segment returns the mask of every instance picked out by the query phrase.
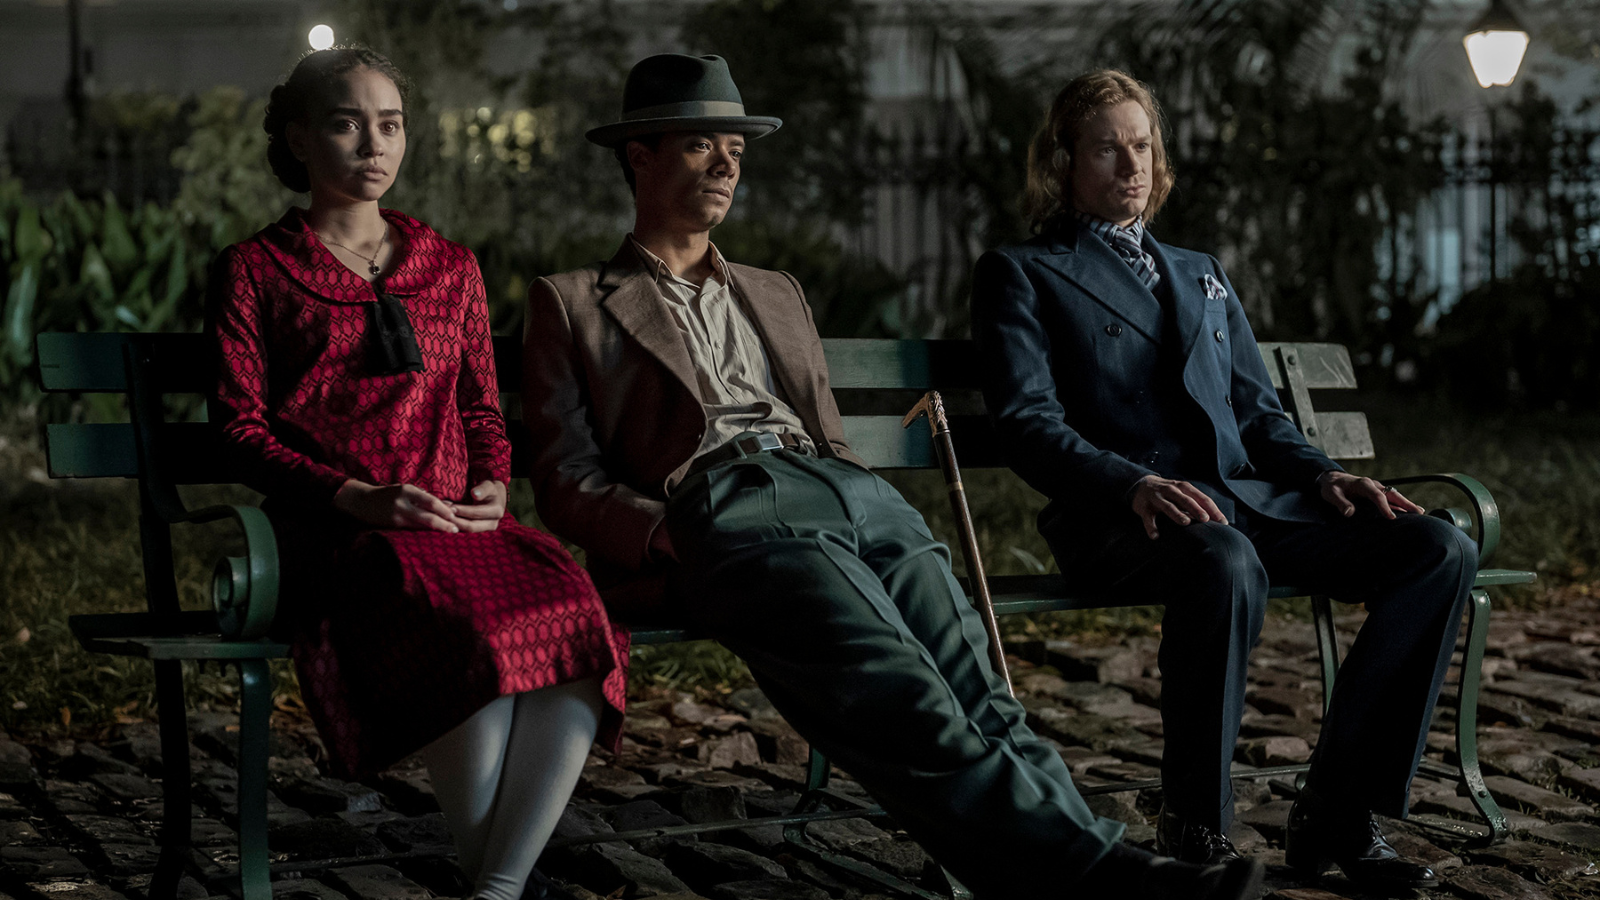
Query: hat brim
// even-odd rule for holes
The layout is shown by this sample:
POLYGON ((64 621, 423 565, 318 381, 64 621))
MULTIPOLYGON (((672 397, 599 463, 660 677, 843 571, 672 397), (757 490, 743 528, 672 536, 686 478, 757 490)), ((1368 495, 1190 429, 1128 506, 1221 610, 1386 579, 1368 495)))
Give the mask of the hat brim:
POLYGON ((740 133, 753 140, 765 136, 781 127, 782 120, 774 117, 732 116, 728 117, 669 117, 624 121, 598 127, 586 132, 586 138, 595 144, 613 148, 633 138, 659 133, 685 131, 700 131, 718 133, 740 133))

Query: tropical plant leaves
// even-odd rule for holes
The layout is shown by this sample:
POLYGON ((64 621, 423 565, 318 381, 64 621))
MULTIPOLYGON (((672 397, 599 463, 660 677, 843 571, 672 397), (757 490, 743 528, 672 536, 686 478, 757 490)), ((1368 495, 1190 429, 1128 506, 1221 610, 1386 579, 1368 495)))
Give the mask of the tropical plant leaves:
POLYGON ((7 295, 4 310, 4 322, 6 355, 22 365, 32 362, 33 316, 39 281, 37 261, 22 264, 20 271, 13 276, 7 295))

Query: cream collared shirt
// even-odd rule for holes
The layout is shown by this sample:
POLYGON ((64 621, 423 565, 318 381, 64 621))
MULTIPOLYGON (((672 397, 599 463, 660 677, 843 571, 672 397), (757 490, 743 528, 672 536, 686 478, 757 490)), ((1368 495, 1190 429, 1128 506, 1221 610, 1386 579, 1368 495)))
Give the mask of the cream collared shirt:
POLYGON ((665 263, 630 235, 628 239, 641 259, 654 271, 656 285, 681 334, 697 376, 697 384, 707 420, 705 435, 695 457, 723 444, 744 431, 787 433, 800 437, 816 453, 802 423, 774 379, 767 354, 755 327, 731 290, 724 260, 713 244, 710 249, 713 272, 700 286, 673 274, 665 263))

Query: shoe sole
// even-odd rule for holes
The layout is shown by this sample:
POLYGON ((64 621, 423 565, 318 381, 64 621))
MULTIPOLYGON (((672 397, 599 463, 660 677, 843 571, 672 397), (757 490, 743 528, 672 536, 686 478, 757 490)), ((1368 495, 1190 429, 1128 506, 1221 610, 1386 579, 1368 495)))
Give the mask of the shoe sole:
POLYGON ((1376 893, 1404 896, 1418 890, 1437 889, 1441 883, 1438 879, 1419 882, 1399 882, 1368 878, 1359 878, 1352 874, 1342 866, 1326 858, 1320 858, 1308 864, 1304 858, 1285 858, 1286 865, 1294 871, 1297 877, 1309 881, 1317 880, 1330 870, 1336 869, 1348 880, 1362 889, 1376 893))
POLYGON ((1441 882, 1437 878, 1418 882, 1402 882, 1368 878, 1358 878, 1342 866, 1337 866, 1340 872, 1351 882, 1364 890, 1394 896, 1406 896, 1416 891, 1438 888, 1441 882))

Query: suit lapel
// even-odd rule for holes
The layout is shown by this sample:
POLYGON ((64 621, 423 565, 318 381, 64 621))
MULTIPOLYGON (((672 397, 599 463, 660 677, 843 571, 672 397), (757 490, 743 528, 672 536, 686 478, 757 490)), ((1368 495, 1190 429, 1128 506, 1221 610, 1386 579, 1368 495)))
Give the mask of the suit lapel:
POLYGON ((1175 325, 1180 345, 1181 358, 1187 360, 1192 353, 1203 325, 1206 300, 1200 280, 1203 273, 1195 272, 1185 261, 1171 258, 1147 230, 1142 247, 1156 259, 1157 270, 1167 282, 1173 300, 1175 325))
POLYGON ((680 380, 693 396, 700 398, 694 367, 682 336, 649 271, 627 241, 606 265, 599 282, 600 288, 608 292, 601 301, 602 308, 616 321, 618 325, 680 380))
POLYGON ((1128 264, 1100 239, 1092 234, 1080 223, 1072 222, 1071 227, 1077 231, 1064 233, 1060 247, 1064 251, 1041 261, 1043 265, 1075 284, 1096 301, 1153 341, 1160 341, 1162 332, 1162 310, 1154 295, 1139 279, 1128 264))
MULTIPOLYGON (((793 304, 785 302, 759 302, 750 292, 749 280, 735 275, 732 265, 726 267, 733 296, 752 322, 762 342, 776 382, 781 387, 791 406, 804 418, 809 419, 817 408, 814 377, 809 360, 796 353, 796 349, 810 347, 815 339, 811 328, 793 304)), ((818 423, 806 421, 807 429, 815 434, 818 423)))

